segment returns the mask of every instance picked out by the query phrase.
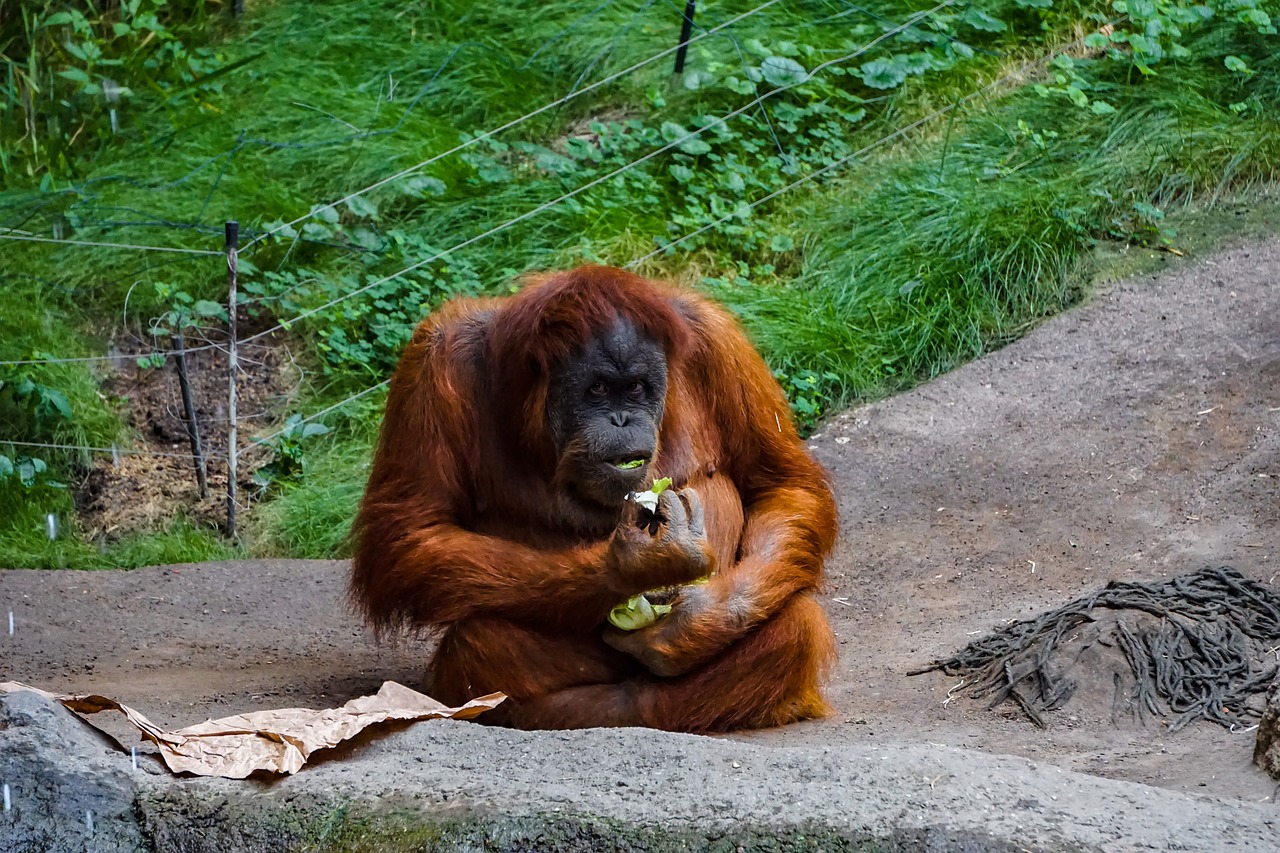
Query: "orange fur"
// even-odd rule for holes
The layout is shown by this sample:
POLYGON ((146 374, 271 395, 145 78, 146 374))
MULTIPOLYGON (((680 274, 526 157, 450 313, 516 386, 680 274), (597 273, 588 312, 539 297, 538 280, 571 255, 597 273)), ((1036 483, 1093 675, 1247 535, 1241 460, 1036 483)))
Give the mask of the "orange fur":
POLYGON ((352 596, 376 628, 442 627, 445 633, 434 663, 433 693, 450 704, 496 689, 513 696, 501 716, 508 724, 532 728, 635 724, 693 732, 784 724, 826 712, 819 688, 835 646, 822 610, 813 597, 836 532, 835 506, 825 472, 809 456, 791 421, 785 395, 732 316, 701 296, 609 268, 589 266, 547 276, 502 300, 455 300, 420 324, 395 373, 368 488, 356 522, 357 546, 351 582, 352 596), (628 320, 668 353, 668 392, 652 474, 698 491, 705 506, 707 538, 719 568, 708 583, 682 588, 671 615, 649 628, 626 634, 603 629, 608 610, 627 596, 663 582, 623 590, 604 567, 611 530, 578 513, 556 488, 555 453, 544 420, 548 375, 619 318, 628 320))

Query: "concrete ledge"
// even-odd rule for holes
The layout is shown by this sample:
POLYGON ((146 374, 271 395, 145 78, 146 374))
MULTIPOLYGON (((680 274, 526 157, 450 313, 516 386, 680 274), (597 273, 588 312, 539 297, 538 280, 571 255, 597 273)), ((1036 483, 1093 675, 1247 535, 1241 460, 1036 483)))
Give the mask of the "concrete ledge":
POLYGON ((664 851, 919 850, 944 851, 1081 850, 1260 850, 1280 847, 1272 808, 1101 779, 1022 759, 927 745, 864 747, 786 747, 641 730, 523 733, 449 721, 430 722, 361 739, 290 778, 240 781, 172 777, 151 765, 133 772, 128 755, 113 753, 73 715, 28 693, 1 700, 0 768, 16 792, 14 809, 0 816, 0 851, 149 849, 160 851, 429 850, 664 851), (86 797, 99 797, 94 837, 85 834, 86 797))

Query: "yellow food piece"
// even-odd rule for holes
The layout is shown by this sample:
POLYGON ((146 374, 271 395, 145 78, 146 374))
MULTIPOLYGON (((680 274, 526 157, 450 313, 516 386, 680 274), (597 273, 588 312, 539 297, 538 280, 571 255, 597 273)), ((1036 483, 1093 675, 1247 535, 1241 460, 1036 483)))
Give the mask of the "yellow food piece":
POLYGON ((622 630, 633 631, 653 625, 662 617, 670 613, 671 605, 653 605, 642 593, 632 597, 625 602, 613 608, 608 617, 610 624, 622 630))

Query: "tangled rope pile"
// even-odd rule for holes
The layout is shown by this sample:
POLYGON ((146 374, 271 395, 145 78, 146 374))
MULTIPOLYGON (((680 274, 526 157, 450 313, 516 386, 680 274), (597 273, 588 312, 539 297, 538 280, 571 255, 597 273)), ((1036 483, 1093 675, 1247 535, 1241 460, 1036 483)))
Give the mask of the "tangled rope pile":
POLYGON ((1113 721, 1126 708, 1169 718, 1172 732, 1201 717, 1226 726, 1239 726, 1260 716, 1259 703, 1249 701, 1264 693, 1277 674, 1277 663, 1265 661, 1280 649, 1280 595, 1229 567, 1206 568, 1166 580, 1148 583, 1115 581, 1100 590, 1033 619, 1016 622, 994 634, 975 640, 950 659, 936 661, 910 675, 937 671, 974 680, 965 684, 974 696, 992 695, 988 708, 1012 698, 1035 724, 1045 726, 1043 712, 1058 709, 1072 696, 1078 684, 1054 658, 1069 631, 1100 620, 1097 610, 1137 611, 1134 625, 1127 624, 1122 613, 1096 641, 1120 649, 1134 678, 1127 691, 1121 673, 1114 673, 1113 721))

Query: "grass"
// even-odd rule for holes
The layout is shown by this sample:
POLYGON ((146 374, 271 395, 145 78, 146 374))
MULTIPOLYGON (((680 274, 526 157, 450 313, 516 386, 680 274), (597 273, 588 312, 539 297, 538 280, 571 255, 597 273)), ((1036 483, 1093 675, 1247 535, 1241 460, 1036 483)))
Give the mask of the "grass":
POLYGON ((53 495, 0 489, 0 518, 4 519, 3 534, 0 538, 0 566, 85 569, 127 568, 228 559, 238 551, 205 528, 196 526, 179 513, 163 529, 136 532, 109 543, 88 543, 78 535, 72 503, 66 491, 53 495), (50 514, 55 518, 55 538, 48 536, 50 514))
MULTIPOLYGON (((940 373, 1021 335, 1032 324, 1076 301, 1092 273, 1099 238, 1163 247, 1167 211, 1212 204, 1224 195, 1275 179, 1280 163, 1280 128, 1273 102, 1253 121, 1244 121, 1226 105, 1241 94, 1216 92, 1217 78, 1192 65, 1167 72, 1139 89, 1115 91, 1117 113, 1095 117, 1025 90, 969 116, 907 161, 891 163, 883 177, 868 189, 864 173, 851 176, 844 194, 835 189, 802 208, 808 242, 803 265, 795 283, 765 290, 737 288, 721 292, 747 318, 774 363, 835 374, 841 401, 884 395, 940 373)), ((1273 98, 1270 80, 1255 92, 1273 98)), ((1178 237, 1165 234, 1173 248, 1178 237)))
POLYGON ((283 554, 332 557, 348 556, 350 525, 367 477, 373 440, 373 430, 365 430, 362 434, 346 437, 308 454, 309 473, 295 482, 285 484, 278 495, 261 505, 254 515, 254 551, 262 555, 283 554))
MULTIPOLYGON (((761 349, 815 411, 909 386, 1010 340, 1083 296, 1109 246, 1183 247, 1174 231, 1188 212, 1277 177, 1280 70, 1271 40, 1222 25, 1194 35, 1190 54, 1142 78, 1123 62, 1082 62, 1093 96, 1116 108, 1102 116, 1029 86, 964 105, 830 178, 813 182, 644 264, 650 274, 697 280, 738 310, 761 349), (1248 57, 1249 73, 1227 73, 1223 54, 1248 57)), ((301 0, 259 4, 216 49, 241 68, 191 105, 129 105, 118 142, 49 187, 12 185, 0 195, 0 224, 42 233, 74 225, 77 238, 217 248, 223 219, 239 219, 250 234, 455 146, 462 135, 493 126, 674 44, 681 5, 663 2, 331 4, 322 20, 301 0)), ((1009 12, 1009 33, 953 28, 978 47, 975 55, 850 105, 841 76, 874 56, 860 56, 727 125, 703 155, 670 152, 484 241, 292 328, 310 382, 291 406, 311 412, 384 378, 413 320, 451 294, 501 291, 519 270, 598 259, 620 263, 647 254, 658 241, 714 221, 726 200, 759 196, 965 96, 1089 24, 1087 7, 1009 12)), ((599 177, 667 141, 664 121, 690 127, 703 115, 722 115, 745 101, 724 82, 769 51, 795 57, 809 67, 849 52, 909 13, 902 3, 786 2, 692 48, 689 68, 715 74, 716 83, 689 88, 670 78, 667 58, 431 168, 431 186, 388 185, 294 239, 262 245, 245 257, 246 287, 268 323, 349 292, 599 177), (599 146, 568 165, 551 157, 574 136, 601 136, 599 146), (591 125, 593 117, 634 121, 623 134, 591 125)), ((0 358, 99 353, 126 314, 131 325, 169 308, 156 284, 206 297, 220 297, 225 282, 221 259, 7 243, 0 255, 0 358)), ((306 556, 341 555, 376 429, 378 407, 367 399, 326 419, 337 430, 307 447, 305 475, 278 484, 253 508, 244 552, 306 556)), ((178 519, 167 530, 97 547, 44 537, 45 513, 72 514, 68 490, 0 485, 0 565, 97 566, 200 559, 229 553, 215 534, 178 519)), ((114 404, 100 399, 92 370, 72 365, 24 371, 68 396, 76 417, 34 437, 103 446, 128 438, 114 404)), ((756 3, 700 3, 699 23, 712 27, 756 3)), ((75 454, 50 454, 51 464, 71 473, 84 465, 75 454)), ((1053 87, 1053 72, 1041 70, 1034 81, 1053 87)))

